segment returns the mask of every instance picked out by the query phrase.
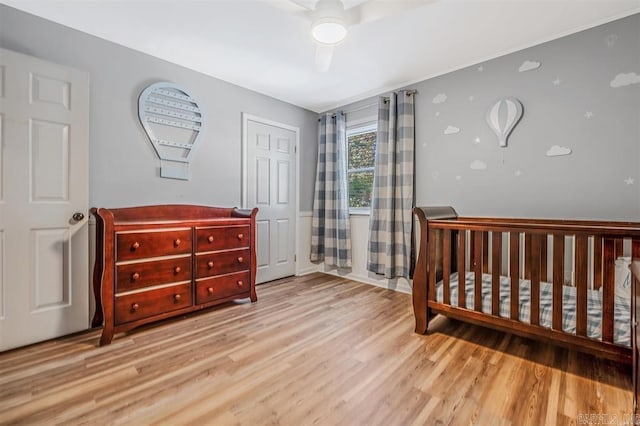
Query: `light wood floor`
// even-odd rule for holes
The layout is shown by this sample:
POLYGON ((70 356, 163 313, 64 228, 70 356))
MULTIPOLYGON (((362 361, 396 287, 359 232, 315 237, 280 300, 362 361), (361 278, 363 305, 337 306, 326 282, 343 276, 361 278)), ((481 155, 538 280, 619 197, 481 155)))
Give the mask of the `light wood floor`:
POLYGON ((111 346, 97 347, 99 331, 92 331, 0 354, 0 423, 34 424, 129 424, 300 425, 511 424, 516 425, 577 424, 579 414, 610 414, 621 420, 632 408, 630 368, 584 355, 439 317, 433 333, 427 336, 414 335, 410 296, 326 275, 316 274, 258 286, 258 303, 234 304, 116 336, 111 346))

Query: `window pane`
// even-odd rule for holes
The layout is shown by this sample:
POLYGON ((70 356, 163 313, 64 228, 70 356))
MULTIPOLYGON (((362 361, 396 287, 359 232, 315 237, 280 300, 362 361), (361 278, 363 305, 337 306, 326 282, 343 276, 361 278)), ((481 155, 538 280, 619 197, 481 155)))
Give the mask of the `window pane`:
POLYGON ((349 207, 370 207, 371 203, 371 198, 373 187, 373 171, 364 171, 362 172, 357 172, 349 173, 349 207))
POLYGON ((376 132, 370 132, 351 136, 348 139, 349 148, 348 149, 349 155, 348 164, 348 168, 351 169, 373 167, 374 165, 375 152, 376 132))

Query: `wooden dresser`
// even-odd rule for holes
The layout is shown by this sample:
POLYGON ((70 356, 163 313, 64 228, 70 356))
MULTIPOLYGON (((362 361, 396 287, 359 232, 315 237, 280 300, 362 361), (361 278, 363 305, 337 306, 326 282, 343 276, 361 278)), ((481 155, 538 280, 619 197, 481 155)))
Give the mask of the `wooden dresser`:
POLYGON ((254 303, 257 299, 255 288, 256 263, 255 248, 255 220, 258 209, 248 210, 188 205, 157 205, 114 209, 96 208, 90 209, 96 218, 96 258, 93 281, 96 309, 92 324, 95 328, 105 323, 99 345, 109 344, 115 333, 129 330, 140 325, 242 298, 249 298, 254 303))

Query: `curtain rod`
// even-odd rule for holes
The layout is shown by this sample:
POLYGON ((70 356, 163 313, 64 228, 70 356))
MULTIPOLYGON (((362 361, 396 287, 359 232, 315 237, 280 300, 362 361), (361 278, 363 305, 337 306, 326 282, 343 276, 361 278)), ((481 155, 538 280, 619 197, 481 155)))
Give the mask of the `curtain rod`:
MULTIPOLYGON (((367 104, 348 110, 342 112, 345 114, 349 114, 375 106, 379 105, 376 101, 372 103, 367 104)), ((407 97, 418 93, 417 90, 413 89, 415 90, 407 90, 406 93, 407 97)), ((385 101, 389 99, 388 95, 387 97, 381 97, 386 100, 385 101)), ((335 118, 335 114, 336 113, 332 114, 332 118, 335 118)), ((318 121, 320 121, 320 118, 318 118, 318 121)))

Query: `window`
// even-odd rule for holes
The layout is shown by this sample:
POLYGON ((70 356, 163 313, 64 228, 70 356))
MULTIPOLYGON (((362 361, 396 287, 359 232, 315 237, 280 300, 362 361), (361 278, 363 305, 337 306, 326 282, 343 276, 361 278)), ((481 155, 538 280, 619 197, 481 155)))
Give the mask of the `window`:
POLYGON ((371 199, 373 187, 376 135, 376 123, 347 130, 347 138, 348 160, 347 172, 349 185, 349 207, 351 213, 369 213, 371 205, 371 199))

